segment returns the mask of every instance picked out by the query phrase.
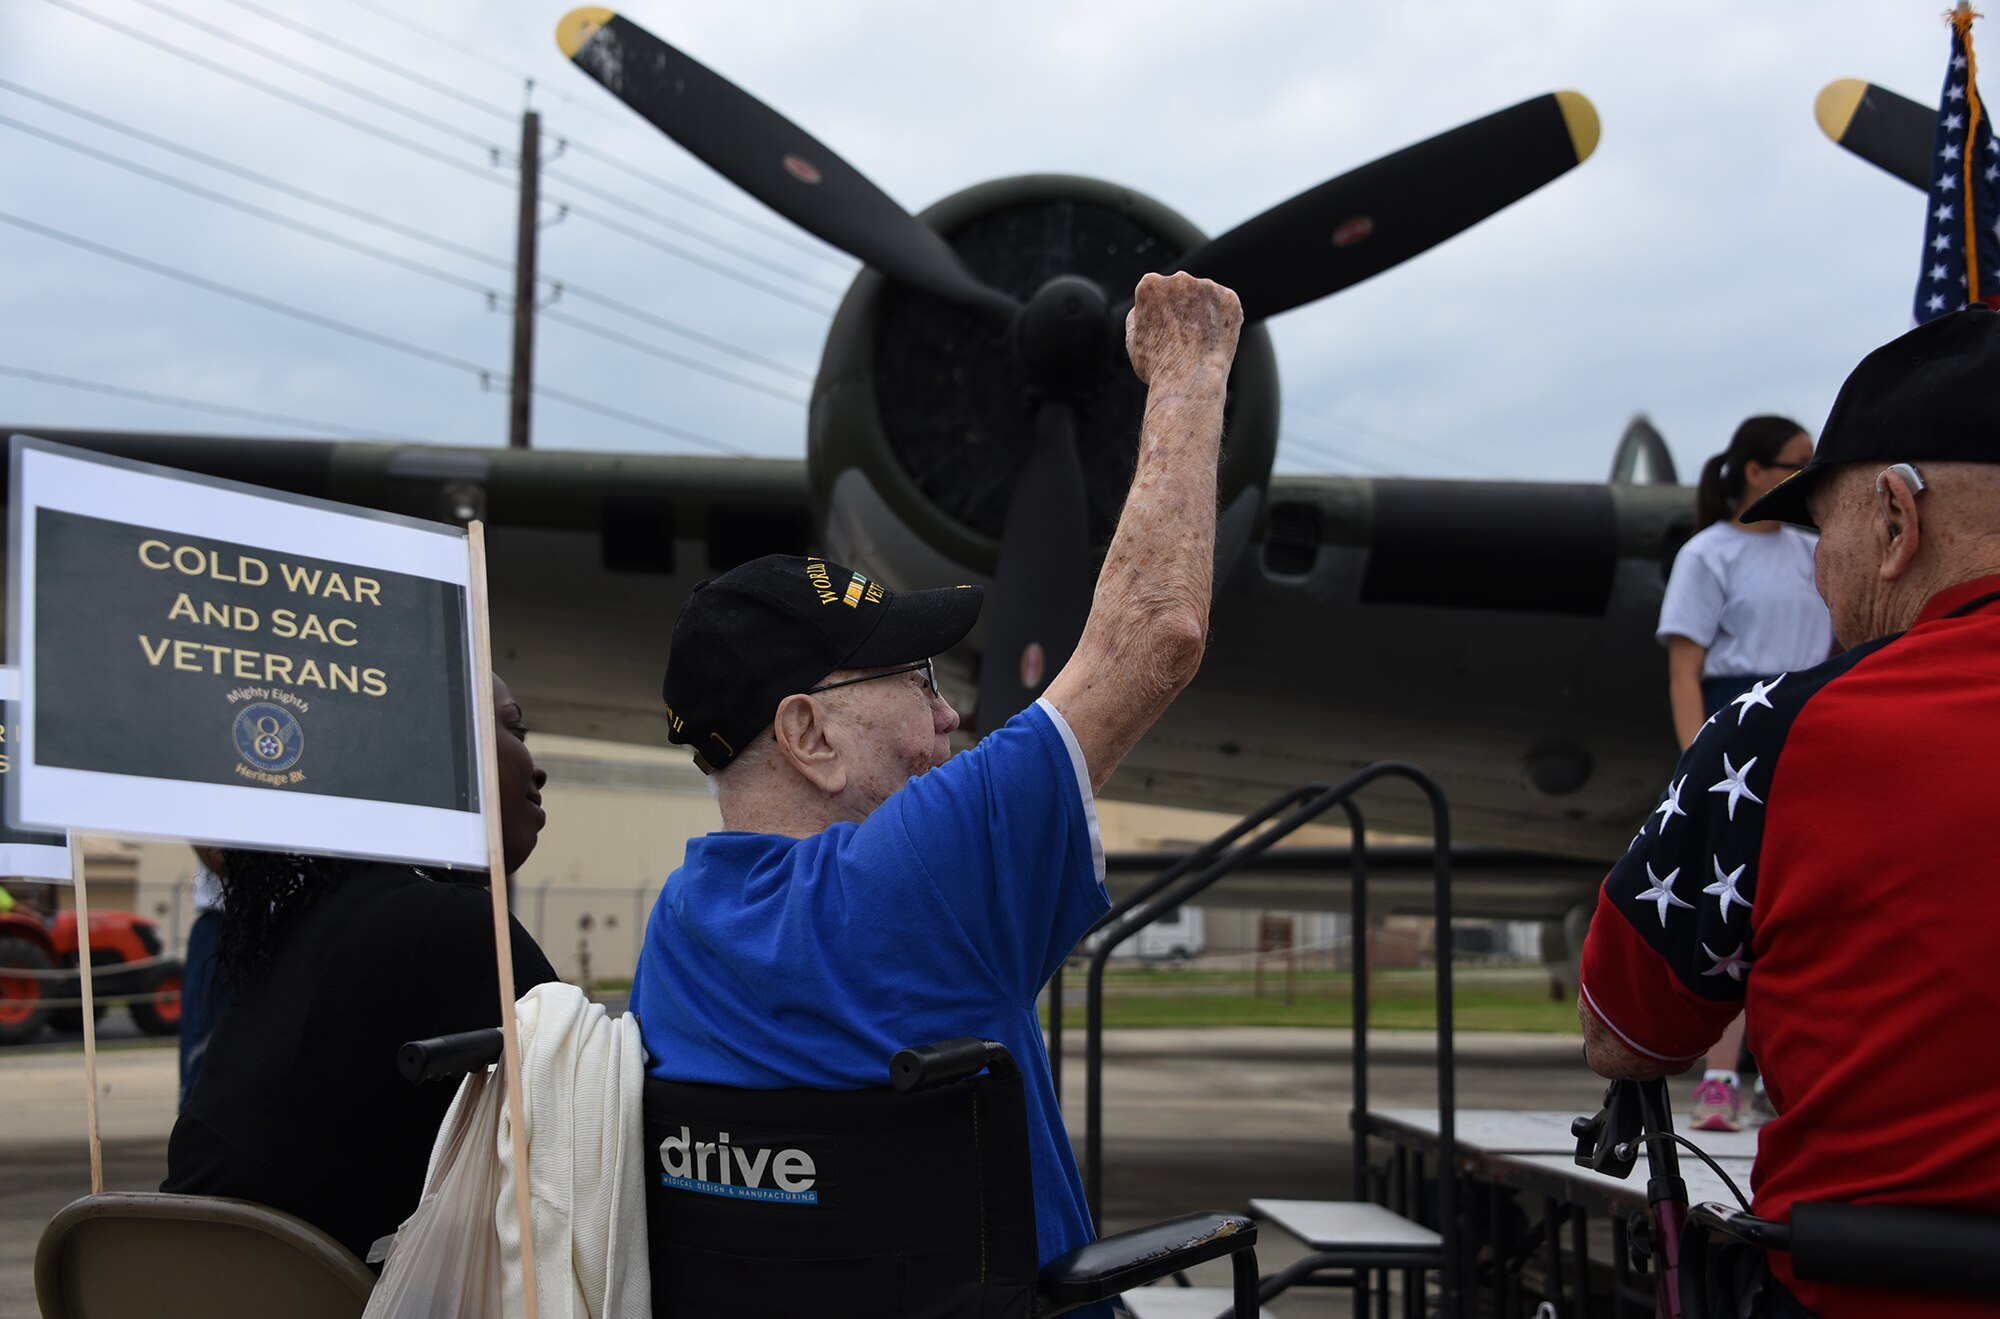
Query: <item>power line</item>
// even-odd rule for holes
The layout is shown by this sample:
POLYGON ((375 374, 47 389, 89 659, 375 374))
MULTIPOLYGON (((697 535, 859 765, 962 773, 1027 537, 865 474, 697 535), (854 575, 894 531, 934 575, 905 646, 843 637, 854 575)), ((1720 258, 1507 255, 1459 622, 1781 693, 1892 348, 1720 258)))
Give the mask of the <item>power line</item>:
MULTIPOLYGON (((1 211, 0 221, 79 248, 284 315, 477 375, 485 385, 505 385, 508 377, 477 364, 384 335, 155 262, 66 234, 1 211)), ((536 384, 532 393, 729 455, 750 456, 747 451, 693 431, 616 409, 552 387, 536 384)))
MULTIPOLYGON (((501 295, 497 290, 438 268, 196 185, 0 115, 0 123, 199 197, 378 260, 401 267, 485 297, 491 307, 500 305, 501 295)), ((561 314, 544 310, 543 316, 730 383, 794 403, 805 403, 804 397, 790 390, 774 387, 682 355, 561 314)))
POLYGON ((804 405, 808 399, 794 391, 752 380, 693 360, 672 351, 548 308, 543 308, 537 313, 544 319, 571 327, 607 341, 703 372, 717 378, 789 403, 804 405))
POLYGON ((45 0, 50 4, 203 68, 313 112, 349 128, 368 134, 484 180, 504 185, 505 181, 494 174, 491 167, 477 166, 398 133, 353 116, 195 53, 86 9, 70 0, 45 0))
POLYGON ((452 86, 394 63, 376 53, 311 27, 291 17, 246 0, 227 0, 230 4, 341 52, 355 59, 368 63, 469 107, 512 121, 518 117, 517 112, 480 99, 452 86))
POLYGON ((452 123, 421 112, 401 101, 382 95, 326 72, 309 62, 296 59, 216 25, 195 17, 159 0, 133 0, 135 2, 239 48, 250 52, 436 131, 496 155, 500 152, 499 146, 486 138, 452 123))
POLYGON ((389 263, 486 297, 491 302, 497 302, 501 294, 491 287, 444 270, 203 187, 8 117, 0 114, 0 123, 57 145, 187 193, 320 240, 389 263))
MULTIPOLYGON (((508 185, 487 168, 469 164, 419 142, 261 80, 89 11, 69 0, 45 0, 51 4, 198 65, 343 124, 495 184, 508 185)), ((675 245, 650 237, 572 206, 569 211, 609 229, 732 279, 824 315, 832 308, 800 298, 794 294, 728 268, 675 245)))
POLYGON ((407 12, 364 0, 350 0, 355 4, 395 23, 400 27, 415 31, 510 76, 525 76, 522 71, 432 28, 427 27, 410 16, 407 12))
MULTIPOLYGON (((383 230, 498 269, 512 271, 512 262, 290 183, 134 127, 0 77, 0 88, 160 149, 383 230)), ((809 381, 812 377, 799 369, 569 281, 544 275, 538 282, 573 298, 595 303, 708 348, 801 381, 809 381)))
POLYGON ((0 77, 0 88, 201 164, 437 248, 503 270, 512 270, 512 262, 290 183, 153 134, 0 77))
POLYGON ((1293 431, 1281 431, 1280 440, 1306 449, 1323 457, 1329 457, 1375 475, 1391 476, 1398 475, 1393 471, 1358 455, 1347 452, 1316 438, 1303 436, 1293 431))
POLYGON ((543 385, 536 384, 531 391, 537 396, 547 398, 676 438, 682 439, 730 456, 745 457, 753 456, 746 450, 695 432, 609 407, 588 399, 543 385))
POLYGON ((808 383, 813 379, 812 375, 795 367, 736 346, 624 302, 560 279, 547 281, 559 288, 564 295, 596 304, 686 338, 692 341, 764 367, 774 372, 808 383))
MULTIPOLYGON (((608 165, 722 218, 815 258, 839 264, 845 257, 844 252, 831 255, 825 246, 811 246, 795 231, 769 226, 739 214, 673 182, 637 168, 613 153, 601 151, 569 135, 544 132, 543 136, 561 148, 608 165)), ((490 115, 513 120, 517 113, 402 65, 364 47, 350 43, 248 0, 227 0, 231 4, 433 92, 490 115)), ((498 65, 502 70, 520 76, 532 86, 534 79, 527 72, 498 65)), ((404 18, 398 18, 399 26, 416 26, 404 18)), ((630 121, 619 120, 622 127, 630 127, 630 121)))
POLYGON ((666 228, 692 237, 734 257, 828 294, 838 295, 841 290, 791 268, 717 238, 698 228, 674 219, 587 183, 570 174, 546 168, 542 172, 544 176, 666 228))
POLYGON ((579 155, 598 161, 634 178, 658 188, 679 199, 780 243, 800 253, 834 265, 843 265, 854 260, 850 255, 811 236, 802 241, 799 230, 786 231, 747 218, 663 177, 638 168, 616 155, 570 137, 558 137, 557 141, 579 155))
POLYGON ((388 440, 392 438, 381 433, 338 424, 193 399, 0 364, 0 374, 62 387, 250 420, 274 423, 310 431, 335 434, 359 439, 388 440))
POLYGON ((1380 431, 1303 404, 1288 402, 1286 406, 1322 421, 1365 437, 1424 454, 1490 476, 1501 478, 1504 474, 1493 468, 1448 451, 1402 436, 1380 431))
MULTIPOLYGON (((517 65, 510 64, 434 28, 428 27, 410 16, 406 10, 393 8, 373 0, 348 0, 353 4, 395 24, 399 31, 413 31, 464 56, 511 77, 521 79, 531 91, 538 81, 533 74, 517 65)), ((626 130, 633 129, 630 120, 623 116, 610 114, 594 102, 587 102, 562 91, 549 89, 550 95, 605 122, 626 130)))
POLYGON ((593 211, 585 210, 569 203, 568 214, 590 222, 635 241, 668 253, 737 282, 821 315, 831 315, 834 308, 822 302, 815 301, 788 288, 771 284, 729 268, 676 245, 644 233, 593 211))
POLYGON ((323 328, 475 375, 486 385, 506 381, 506 375, 470 361, 276 300, 66 233, 5 212, 0 212, 0 222, 122 263, 323 328))

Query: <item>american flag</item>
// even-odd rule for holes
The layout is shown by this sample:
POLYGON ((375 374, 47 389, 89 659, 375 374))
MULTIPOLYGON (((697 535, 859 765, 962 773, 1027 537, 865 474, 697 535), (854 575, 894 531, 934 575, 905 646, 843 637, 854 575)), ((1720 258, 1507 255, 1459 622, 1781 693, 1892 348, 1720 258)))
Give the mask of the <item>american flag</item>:
POLYGON ((1950 60, 1941 94, 1928 195, 1923 268, 1915 291, 1914 312, 1918 325, 1976 301, 2000 308, 2000 163, 2000 140, 1996 138, 1975 84, 1976 66, 1970 32, 1973 15, 1965 4, 1952 15, 1953 35, 1950 60), (1968 261, 1968 241, 1975 247, 1968 261))

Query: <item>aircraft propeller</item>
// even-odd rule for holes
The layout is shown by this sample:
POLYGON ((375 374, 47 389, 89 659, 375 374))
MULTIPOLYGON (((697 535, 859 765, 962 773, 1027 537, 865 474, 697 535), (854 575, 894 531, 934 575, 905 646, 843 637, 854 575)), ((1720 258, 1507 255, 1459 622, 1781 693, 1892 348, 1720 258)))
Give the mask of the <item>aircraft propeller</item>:
POLYGON ((944 239, 909 213, 824 144, 757 99, 635 23, 605 8, 578 8, 559 20, 556 39, 566 56, 654 126, 746 192, 816 237, 897 279, 976 313, 997 331, 1008 329, 1021 309, 1014 299, 975 278, 944 239))
POLYGON ((1890 90, 1856 79, 1840 79, 1826 85, 1815 99, 1815 118, 1830 140, 1921 191, 1929 192, 1931 159, 1937 125, 1937 111, 1890 90))
POLYGON ((1536 190, 1589 157, 1599 137, 1599 124, 1593 105, 1578 92, 1562 91, 1537 97, 1420 142, 1313 187, 1247 221, 1183 257, 1179 267, 1235 289, 1249 323, 1316 301, 1414 257, 1536 190))
MULTIPOLYGON (((1057 274, 1022 302, 976 277, 941 234, 906 211, 831 150, 746 92, 608 8, 571 10, 558 24, 557 41, 570 60, 677 143, 783 216, 894 280, 969 312, 993 337, 993 352, 1013 355, 1033 413, 1031 450, 1007 504, 985 630, 976 721, 989 732, 1030 702, 1070 655, 1088 614, 1093 549, 1079 416, 1125 365, 1123 323, 1131 298, 1077 274, 1057 274)), ((1316 186, 1162 265, 1217 280, 1238 292, 1248 323, 1315 301, 1419 254, 1540 187, 1588 157, 1598 140, 1598 117, 1587 98, 1560 91, 1531 100, 1427 140, 1316 186)))

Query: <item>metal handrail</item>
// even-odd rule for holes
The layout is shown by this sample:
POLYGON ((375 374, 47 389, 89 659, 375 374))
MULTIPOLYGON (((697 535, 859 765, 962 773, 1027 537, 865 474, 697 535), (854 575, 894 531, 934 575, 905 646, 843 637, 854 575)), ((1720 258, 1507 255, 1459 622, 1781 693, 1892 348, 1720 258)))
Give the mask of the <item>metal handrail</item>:
MULTIPOLYGON (((1324 784, 1303 784, 1248 815, 1130 895, 1093 928, 1104 931, 1087 964, 1085 1068, 1085 1200, 1094 1225, 1102 1225, 1102 1031, 1104 974, 1112 951, 1124 941, 1236 870, 1243 861, 1260 853, 1333 805, 1316 803, 1328 790, 1324 784), (1255 840, 1233 851, 1224 852, 1253 829, 1268 823, 1288 807, 1296 807, 1290 815, 1255 840), (1198 865, 1203 869, 1155 901, 1148 902, 1198 865)), ((1359 820, 1350 806, 1351 819, 1359 820)))
MULTIPOLYGON (((1436 966, 1438 1090, 1439 1105, 1438 1192, 1439 1230, 1445 1241, 1441 1274, 1441 1313, 1452 1317, 1462 1310, 1455 1176, 1455 1072, 1451 986, 1450 814, 1441 789, 1426 772, 1411 764, 1389 761, 1371 765, 1333 786, 1307 784, 1281 797, 1179 864, 1178 871, 1153 880, 1134 897, 1091 955, 1087 995, 1085 1187, 1087 1207, 1094 1224, 1102 1220, 1102 1061, 1103 971, 1113 948, 1337 804, 1347 812, 1353 837, 1354 891, 1351 897, 1358 932, 1365 921, 1365 832, 1360 812, 1349 800, 1364 787, 1386 776, 1408 779, 1426 795, 1432 809, 1434 900, 1438 928, 1436 966), (1222 849, 1291 803, 1302 803, 1263 834, 1226 852, 1222 849), (1147 904, 1140 905, 1186 873, 1204 852, 1212 859, 1196 874, 1147 904)), ((1360 1156, 1366 1140, 1366 989, 1360 973, 1366 953, 1357 955, 1355 1006, 1356 1199, 1363 1198, 1364 1161, 1360 1156)))
MULTIPOLYGON (((1185 855, 1113 905, 1084 935, 1084 941, 1115 923, 1133 909, 1197 866, 1207 864, 1238 839, 1288 806, 1318 790, 1318 785, 1305 785, 1284 794, 1237 821, 1234 825, 1185 855)), ((1052 1086, 1056 1095, 1061 1095, 1064 966, 1060 963, 1049 982, 1049 1059, 1052 1086)))

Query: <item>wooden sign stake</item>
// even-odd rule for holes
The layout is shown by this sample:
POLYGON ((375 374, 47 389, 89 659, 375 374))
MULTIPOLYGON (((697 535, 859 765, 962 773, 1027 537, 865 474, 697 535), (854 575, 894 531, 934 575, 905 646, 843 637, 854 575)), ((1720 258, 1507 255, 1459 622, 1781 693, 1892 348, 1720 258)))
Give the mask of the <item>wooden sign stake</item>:
POLYGON ((69 836, 72 878, 75 900, 83 1022, 89 1156, 92 1195, 103 1192, 102 1152, 98 1101, 97 1060, 92 962, 89 932, 89 912, 83 848, 78 838, 69 836))
POLYGON ((503 1073, 507 1090, 520 1242, 522 1283, 525 1319, 539 1319, 520 1048, 515 1016, 515 989, 499 796, 496 719, 492 709, 492 659, 483 524, 475 519, 467 524, 470 560, 469 601, 474 628, 474 675, 485 684, 474 693, 481 715, 477 722, 481 777, 481 796, 486 832, 504 1050, 503 1073))

